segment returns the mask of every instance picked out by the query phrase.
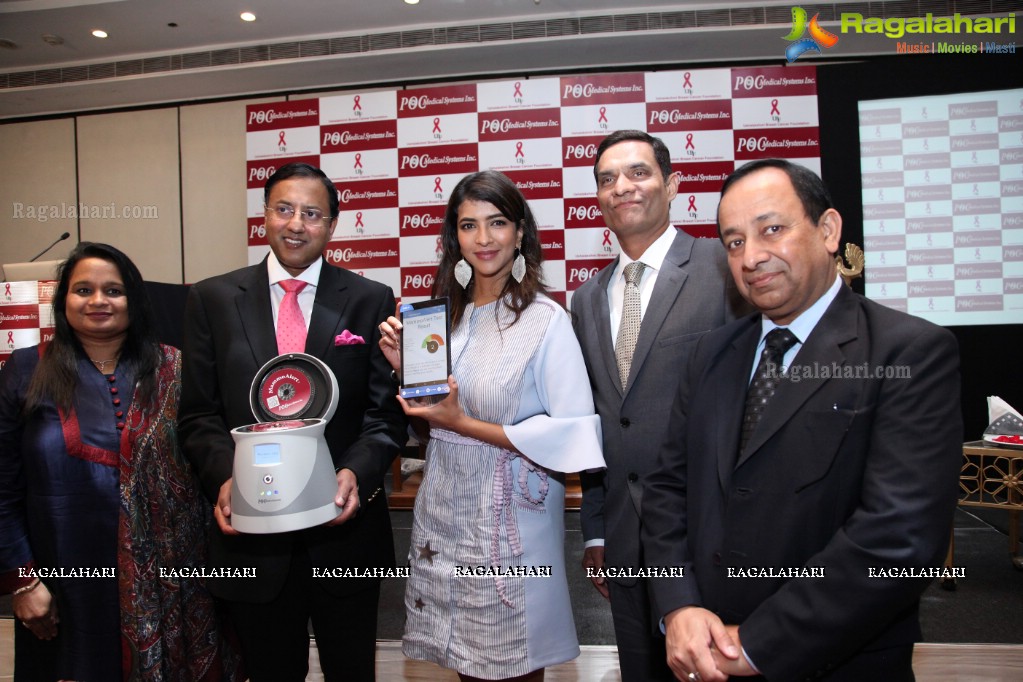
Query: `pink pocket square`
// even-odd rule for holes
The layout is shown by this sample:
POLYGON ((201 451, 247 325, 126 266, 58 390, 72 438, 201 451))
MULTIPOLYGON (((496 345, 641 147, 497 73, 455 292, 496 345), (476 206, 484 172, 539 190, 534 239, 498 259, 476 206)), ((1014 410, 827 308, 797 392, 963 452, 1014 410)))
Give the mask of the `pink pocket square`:
POLYGON ((364 345, 365 341, 363 337, 358 335, 352 334, 349 330, 345 329, 341 334, 336 336, 334 342, 335 346, 356 345, 364 345))

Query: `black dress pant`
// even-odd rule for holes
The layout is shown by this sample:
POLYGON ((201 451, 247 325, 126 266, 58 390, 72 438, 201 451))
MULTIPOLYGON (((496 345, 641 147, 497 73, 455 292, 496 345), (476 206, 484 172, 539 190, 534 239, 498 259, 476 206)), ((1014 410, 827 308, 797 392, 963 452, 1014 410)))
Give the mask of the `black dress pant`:
POLYGON ((660 633, 653 616, 645 579, 639 579, 634 586, 624 587, 609 579, 609 594, 618 651, 622 682, 672 681, 676 679, 667 664, 664 636, 660 633))
POLYGON ((375 650, 380 580, 352 578, 366 584, 359 591, 341 598, 325 591, 319 581, 312 578, 312 569, 304 543, 296 542, 287 579, 281 592, 268 603, 225 602, 241 647, 245 668, 251 682, 304 682, 308 672, 309 644, 308 626, 311 619, 321 667, 326 682, 372 682, 375 678, 375 650))

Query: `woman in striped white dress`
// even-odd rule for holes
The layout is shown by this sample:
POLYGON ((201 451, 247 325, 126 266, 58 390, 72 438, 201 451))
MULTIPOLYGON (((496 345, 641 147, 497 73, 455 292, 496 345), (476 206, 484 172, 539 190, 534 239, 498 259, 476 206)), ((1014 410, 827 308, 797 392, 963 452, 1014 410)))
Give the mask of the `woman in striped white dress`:
MULTIPOLYGON (((469 175, 457 184, 449 201, 441 236, 443 252, 432 294, 449 297, 452 323, 450 346, 452 369, 449 397, 434 405, 402 402, 407 414, 427 421, 430 433, 424 481, 417 494, 409 559, 411 569, 405 597, 407 620, 402 649, 407 656, 457 670, 462 680, 542 680, 545 667, 573 659, 580 653, 569 601, 564 558, 564 473, 603 467, 600 432, 582 355, 567 312, 544 293, 537 224, 523 196, 509 178, 493 170, 469 175)), ((397 370, 399 321, 393 317, 381 324, 381 347, 397 370)))

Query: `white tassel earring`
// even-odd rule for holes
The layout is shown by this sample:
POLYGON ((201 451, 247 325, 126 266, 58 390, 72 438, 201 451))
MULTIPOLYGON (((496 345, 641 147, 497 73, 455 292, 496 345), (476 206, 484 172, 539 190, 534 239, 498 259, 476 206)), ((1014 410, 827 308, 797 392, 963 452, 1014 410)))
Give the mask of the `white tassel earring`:
POLYGON ((520 247, 516 247, 516 256, 513 262, 511 273, 516 282, 521 283, 526 275, 526 266, 525 259, 520 250, 520 247))
POLYGON ((454 275, 456 280, 464 289, 467 288, 471 280, 473 272, 470 264, 463 258, 458 261, 454 267, 454 275))

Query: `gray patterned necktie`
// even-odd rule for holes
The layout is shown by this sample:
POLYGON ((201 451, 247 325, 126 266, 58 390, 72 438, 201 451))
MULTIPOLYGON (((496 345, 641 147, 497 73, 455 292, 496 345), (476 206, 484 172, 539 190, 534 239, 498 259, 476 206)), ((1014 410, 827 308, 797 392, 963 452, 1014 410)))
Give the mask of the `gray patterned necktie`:
POLYGON ((780 379, 784 354, 799 340, 788 328, 775 328, 767 334, 763 350, 751 384, 748 389, 742 426, 739 454, 743 452, 768 403, 773 397, 780 379))
POLYGON ((621 319, 616 340, 615 353, 622 389, 626 388, 632 360, 640 328, 642 313, 639 284, 646 266, 641 262, 635 261, 624 268, 625 285, 624 300, 621 319))

